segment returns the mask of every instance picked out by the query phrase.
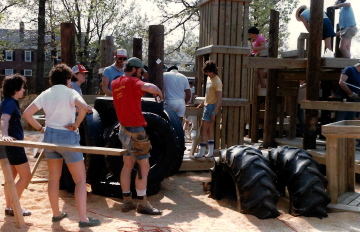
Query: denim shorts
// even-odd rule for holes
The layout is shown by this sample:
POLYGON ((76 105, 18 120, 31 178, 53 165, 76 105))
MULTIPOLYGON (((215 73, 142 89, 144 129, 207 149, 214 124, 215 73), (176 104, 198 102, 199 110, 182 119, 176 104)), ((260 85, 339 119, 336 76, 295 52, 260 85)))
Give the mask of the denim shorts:
POLYGON ((211 122, 211 119, 212 113, 215 107, 215 104, 210 104, 206 106, 205 105, 203 113, 202 120, 206 121, 211 122))
MULTIPOLYGON (((146 159, 150 157, 150 153, 149 153, 145 155, 136 155, 131 152, 133 149, 133 142, 130 136, 129 136, 120 131, 119 134, 119 140, 121 141, 123 150, 124 149, 127 149, 127 153, 124 155, 122 156, 129 156, 131 155, 136 161, 137 157, 139 160, 146 159)), ((140 137, 138 135, 138 139, 141 139, 146 138, 146 133, 144 127, 124 127, 126 130, 132 133, 136 133, 143 132, 140 137)))
MULTIPOLYGON (((67 130, 53 129, 55 128, 46 127, 45 129, 44 138, 44 142, 49 143, 58 144, 71 145, 75 145, 79 146, 80 138, 79 132, 78 131, 74 132, 71 131, 66 129, 67 130)), ((78 152, 64 151, 59 152, 54 150, 44 149, 45 155, 47 159, 64 159, 67 164, 71 163, 75 163, 80 161, 84 159, 83 157, 83 153, 78 152)))

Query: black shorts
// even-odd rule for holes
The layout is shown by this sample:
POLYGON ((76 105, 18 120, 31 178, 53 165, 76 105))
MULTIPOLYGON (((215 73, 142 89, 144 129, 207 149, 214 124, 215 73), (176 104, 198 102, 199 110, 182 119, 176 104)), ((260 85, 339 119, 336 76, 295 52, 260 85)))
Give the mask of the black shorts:
POLYGON ((25 163, 28 162, 27 155, 26 157, 25 149, 22 147, 18 147, 6 146, 5 148, 10 165, 20 165, 25 163))

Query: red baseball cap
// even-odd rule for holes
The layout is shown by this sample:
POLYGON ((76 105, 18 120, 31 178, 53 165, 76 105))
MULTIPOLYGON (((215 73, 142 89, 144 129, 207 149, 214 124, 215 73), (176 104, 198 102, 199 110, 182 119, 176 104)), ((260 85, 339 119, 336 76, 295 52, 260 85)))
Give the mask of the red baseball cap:
POLYGON ((72 67, 72 71, 74 74, 79 73, 84 73, 88 72, 84 66, 82 65, 74 65, 76 66, 72 67))

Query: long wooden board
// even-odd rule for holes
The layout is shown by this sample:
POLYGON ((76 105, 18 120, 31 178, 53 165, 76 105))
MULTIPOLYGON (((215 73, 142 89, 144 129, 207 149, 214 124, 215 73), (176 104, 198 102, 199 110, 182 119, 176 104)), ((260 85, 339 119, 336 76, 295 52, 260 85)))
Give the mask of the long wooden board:
MULTIPOLYGON (((240 107, 244 106, 248 106, 249 103, 247 99, 241 99, 227 98, 223 98, 222 101, 222 106, 240 106, 240 107)), ((206 98, 202 97, 198 97, 194 99, 194 104, 200 104, 206 98)))
POLYGON ((301 101, 301 108, 304 109, 326 110, 333 111, 350 111, 359 112, 360 110, 360 103, 356 102, 343 102, 323 101, 312 101, 305 100, 301 101))

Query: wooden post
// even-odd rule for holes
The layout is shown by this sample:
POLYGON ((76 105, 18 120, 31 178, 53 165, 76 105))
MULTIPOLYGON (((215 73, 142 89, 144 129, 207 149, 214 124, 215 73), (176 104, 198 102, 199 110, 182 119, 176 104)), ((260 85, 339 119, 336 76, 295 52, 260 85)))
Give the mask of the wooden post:
MULTIPOLYGON (((311 0, 310 15, 310 23, 309 44, 307 64, 306 77, 306 100, 315 101, 319 100, 319 78, 321 74, 321 46, 322 40, 323 18, 323 10, 324 0, 311 0)), ((316 149, 316 144, 318 121, 318 110, 305 110, 304 134, 303 143, 303 149, 316 149)))
POLYGON ((133 57, 136 57, 140 59, 141 61, 142 59, 142 40, 143 42, 142 38, 133 38, 133 57))
POLYGON ((103 68, 112 65, 114 61, 114 40, 113 36, 107 36, 106 35, 105 40, 101 40, 100 60, 100 64, 101 68, 103 68))
POLYGON ((71 68, 72 67, 76 64, 75 61, 75 50, 76 52, 75 45, 75 27, 73 23, 61 23, 61 62, 67 65, 71 68))
POLYGON ((5 146, 0 146, 0 160, 1 168, 3 172, 6 183, 7 190, 9 193, 11 201, 11 205, 14 212, 16 224, 16 227, 20 229, 25 226, 25 224, 18 196, 11 169, 10 164, 8 160, 5 148, 5 146))
MULTIPOLYGON (((265 111, 264 126, 264 142, 263 147, 266 148, 275 146, 276 129, 277 119, 277 100, 276 96, 277 82, 277 70, 271 70, 271 68, 268 72, 267 86, 266 93, 265 111)), ((279 12, 271 9, 270 17, 269 40, 269 57, 277 58, 278 54, 279 29, 279 12)))
POLYGON ((163 90, 163 75, 164 69, 163 71, 164 61, 164 26, 162 25, 150 25, 149 28, 149 46, 148 61, 149 71, 148 69, 149 77, 149 82, 155 84, 162 90, 163 90))

